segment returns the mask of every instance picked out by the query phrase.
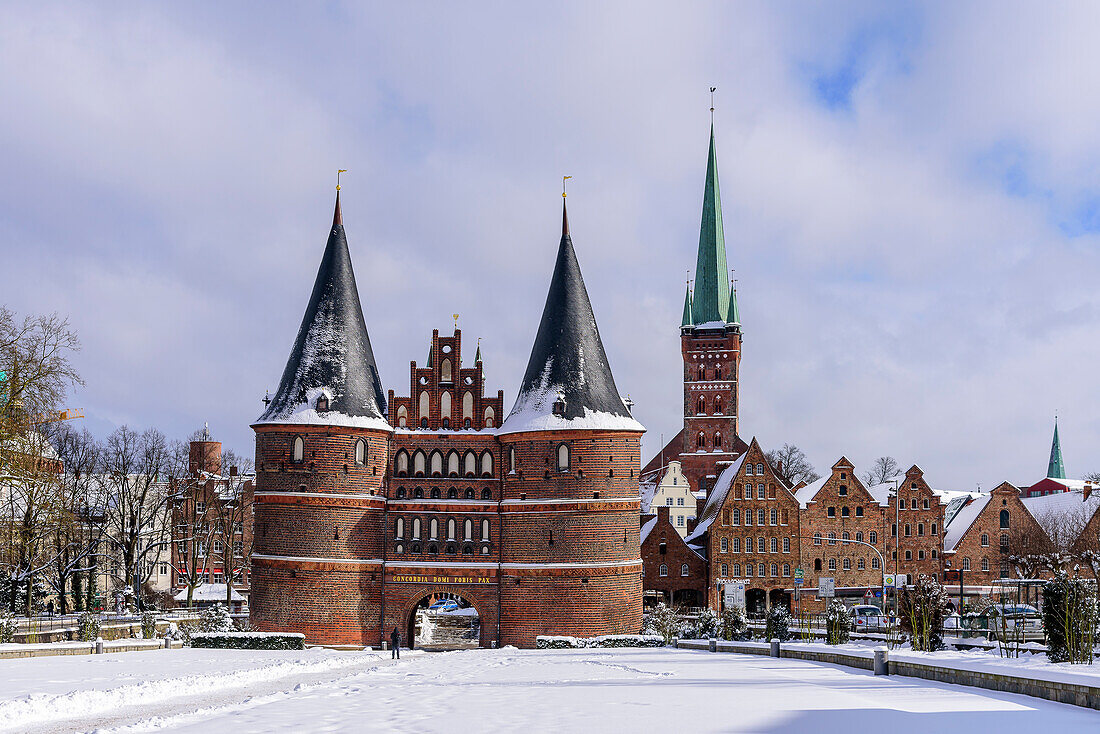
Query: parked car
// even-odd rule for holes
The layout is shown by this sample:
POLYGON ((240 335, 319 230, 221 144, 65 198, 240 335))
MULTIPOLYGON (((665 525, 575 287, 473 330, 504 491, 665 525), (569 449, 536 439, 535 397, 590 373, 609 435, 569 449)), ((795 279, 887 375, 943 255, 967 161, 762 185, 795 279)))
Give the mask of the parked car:
POLYGON ((855 605, 850 611, 852 618, 852 630, 856 632, 880 632, 887 631, 889 619, 876 605, 855 605))
POLYGON ((1008 638, 1026 641, 1043 641, 1045 637, 1041 614, 1034 606, 1023 604, 994 604, 979 613, 966 615, 962 620, 962 627, 972 635, 982 635, 991 640, 998 640, 1002 635, 1008 638))
POLYGON ((447 612, 456 610, 460 608, 458 602, 452 599, 443 599, 437 601, 430 605, 429 611, 442 612, 447 612))

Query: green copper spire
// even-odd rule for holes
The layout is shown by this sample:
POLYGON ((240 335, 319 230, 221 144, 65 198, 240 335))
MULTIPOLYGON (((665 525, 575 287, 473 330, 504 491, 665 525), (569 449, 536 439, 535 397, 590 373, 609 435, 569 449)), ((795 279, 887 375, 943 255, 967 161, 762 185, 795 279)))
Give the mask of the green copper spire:
POLYGON ((681 327, 688 327, 693 325, 692 308, 692 303, 690 285, 688 285, 686 289, 684 307, 681 327))
POLYGON ((434 347, 430 346, 426 364, 426 368, 430 368, 434 367, 433 360, 433 351, 434 347))
POLYGON ((475 357, 475 365, 482 362, 482 357, 480 347, 480 338, 477 344, 477 347, 475 357))
POLYGON ((1057 418, 1055 426, 1049 462, 1048 464, 1047 477, 1057 479, 1065 479, 1066 477, 1058 431, 1057 418))
POLYGON ((740 325, 740 318, 736 295, 735 287, 730 291, 727 323, 732 324, 740 325))
POLYGON ((713 123, 711 127, 709 153, 704 194, 695 279, 695 288, 693 300, 693 323, 697 325, 710 322, 726 322, 728 313, 730 288, 728 276, 714 132, 713 123))

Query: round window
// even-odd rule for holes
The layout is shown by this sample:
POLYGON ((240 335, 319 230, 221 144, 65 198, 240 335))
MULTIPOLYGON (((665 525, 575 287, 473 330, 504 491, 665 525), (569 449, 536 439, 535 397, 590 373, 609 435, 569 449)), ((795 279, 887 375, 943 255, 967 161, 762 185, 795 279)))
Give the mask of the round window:
POLYGON ((473 378, 470 376, 466 376, 463 381, 465 385, 472 385, 473 383, 473 378))
POLYGON ((449 354, 452 350, 451 346, 449 345, 444 345, 442 348, 442 352, 446 354, 449 354))
POLYGON ((424 385, 426 385, 428 381, 427 377, 420 377, 419 380, 419 384, 424 385))

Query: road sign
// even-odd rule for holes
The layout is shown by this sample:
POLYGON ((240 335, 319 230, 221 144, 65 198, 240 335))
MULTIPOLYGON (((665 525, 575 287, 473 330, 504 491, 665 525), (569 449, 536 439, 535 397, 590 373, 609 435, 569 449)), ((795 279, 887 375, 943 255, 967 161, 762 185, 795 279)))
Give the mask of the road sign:
POLYGON ((796 568, 795 570, 794 577, 797 579, 803 579, 804 577, 804 572, 802 568, 796 568))
POLYGON ((795 586, 802 586, 804 583, 804 578, 800 577, 795 577, 794 582, 795 586))
POLYGON ((907 583, 907 574, 897 574, 894 580, 894 584, 895 588, 900 588, 904 587, 907 583))
POLYGON ((818 577, 818 597, 820 598, 835 597, 835 579, 832 577, 818 577))
POLYGON ((895 574, 886 574, 884 577, 883 586, 890 588, 895 588, 895 574))
POLYGON ((952 582, 959 583, 962 579, 962 573, 960 569, 946 569, 943 573, 944 582, 952 582))

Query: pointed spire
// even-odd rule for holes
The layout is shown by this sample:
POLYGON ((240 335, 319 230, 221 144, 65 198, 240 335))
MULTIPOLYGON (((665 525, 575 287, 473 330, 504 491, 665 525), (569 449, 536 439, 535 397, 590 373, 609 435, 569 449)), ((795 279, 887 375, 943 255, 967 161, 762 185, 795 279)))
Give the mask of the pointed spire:
POLYGON ((693 300, 693 323, 697 325, 712 322, 725 322, 728 316, 730 287, 728 276, 714 131, 712 123, 697 258, 695 288, 693 300))
POLYGON ((503 433, 564 429, 587 429, 644 431, 643 426, 633 419, 616 388, 570 236, 563 207, 563 230, 548 294, 525 374, 512 411, 499 429, 503 433))
POLYGON ((1061 479, 1065 479, 1066 477, 1060 442, 1056 417, 1055 425, 1051 450, 1047 473, 1047 478, 1061 479))
POLYGON ((342 218, 342 214, 340 202, 340 195, 339 190, 337 190, 335 206, 332 226, 333 230, 337 227, 342 227, 343 223, 342 218))
POLYGON ((736 286, 734 285, 731 289, 730 293, 727 323, 734 325, 740 325, 740 319, 739 310, 736 293, 736 286))
POLYGON ((480 343, 481 339, 479 338, 477 342, 477 347, 475 355, 475 360, 474 358, 475 365, 482 362, 482 356, 480 347, 480 343))
POLYGON ((567 212, 567 208, 563 197, 563 204, 562 227, 562 237, 564 238, 569 236, 569 226, 567 212))
POLYGON ((692 313, 692 303, 690 283, 686 286, 685 299, 681 327, 688 327, 693 324, 692 313))
POLYGON ((386 425, 384 419, 386 403, 359 298, 337 195, 333 223, 318 271, 312 293, 278 388, 258 423, 314 423, 344 425, 386 425), (323 405, 326 409, 318 410, 318 401, 324 395, 323 405))
POLYGON ((426 365, 427 368, 434 368, 434 345, 430 345, 426 365))

